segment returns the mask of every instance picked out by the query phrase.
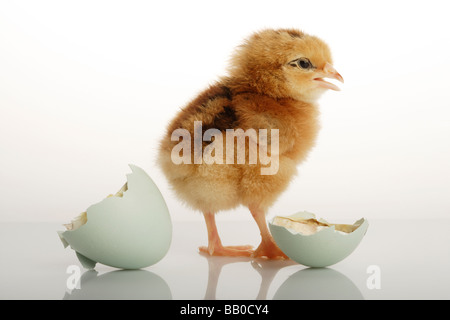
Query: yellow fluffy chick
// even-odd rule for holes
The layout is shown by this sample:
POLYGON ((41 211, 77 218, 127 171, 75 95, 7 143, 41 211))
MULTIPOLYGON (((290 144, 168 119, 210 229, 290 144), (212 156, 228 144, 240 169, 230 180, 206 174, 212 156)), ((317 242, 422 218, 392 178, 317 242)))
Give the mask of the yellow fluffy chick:
POLYGON ((315 142, 319 127, 317 99, 326 89, 339 90, 337 86, 322 79, 328 77, 344 82, 341 76, 333 67, 330 50, 326 43, 314 36, 292 29, 266 29, 251 35, 233 54, 227 75, 211 85, 178 112, 168 126, 160 145, 158 161, 171 186, 180 199, 194 209, 202 212, 206 222, 208 234, 208 247, 200 247, 200 251, 213 255, 228 256, 248 256, 272 259, 283 259, 287 258, 274 242, 268 230, 265 217, 268 209, 286 188, 296 173, 298 164, 305 159, 315 142), (260 230, 262 241, 256 250, 249 246, 223 246, 216 229, 215 216, 217 212, 231 209, 241 205, 247 206, 260 230), (233 147, 229 149, 227 135, 230 131, 236 135, 232 136, 233 147), (238 159, 240 150, 245 156, 243 161, 238 159), (263 172, 269 167, 273 168, 272 172, 263 172), (256 162, 253 154, 258 149, 256 162), (265 161, 261 156, 261 152, 266 155, 265 161), (205 154, 209 155, 209 160, 205 159, 205 154))

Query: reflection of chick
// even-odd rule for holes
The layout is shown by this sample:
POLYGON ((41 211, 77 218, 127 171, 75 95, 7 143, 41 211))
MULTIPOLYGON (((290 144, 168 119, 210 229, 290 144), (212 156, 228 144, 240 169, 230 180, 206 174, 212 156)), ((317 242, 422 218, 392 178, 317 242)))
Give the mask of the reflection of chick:
MULTIPOLYGON (((326 89, 339 90, 334 84, 324 81, 324 77, 333 78, 343 82, 342 78, 331 65, 331 57, 329 47, 318 38, 296 30, 282 29, 278 30, 264 30, 253 35, 237 50, 232 58, 228 76, 213 84, 182 109, 169 125, 160 147, 159 162, 172 187, 178 196, 193 208, 202 211, 206 222, 208 233, 208 246, 199 249, 211 255, 265 257, 271 259, 287 258, 275 244, 268 230, 265 218, 266 211, 286 188, 296 172, 296 165, 304 159, 313 145, 318 131, 318 111, 315 101, 326 89), (193 160, 189 163, 175 164, 171 157, 172 151, 180 140, 172 141, 172 133, 177 129, 187 129, 194 138, 194 121, 201 121, 203 131, 212 128, 218 129, 225 134, 226 129, 267 129, 269 144, 271 129, 279 129, 278 171, 274 174, 262 175, 261 168, 266 167, 261 162, 240 164, 236 161, 232 164, 205 164, 193 160), (240 205, 248 207, 261 232, 262 242, 254 252, 249 246, 222 246, 216 227, 214 214, 220 211, 234 208, 240 205)), ((208 145, 203 141, 202 150, 208 145)), ((246 145, 246 156, 250 150, 246 145)), ((192 160, 197 155, 191 153, 192 160)))

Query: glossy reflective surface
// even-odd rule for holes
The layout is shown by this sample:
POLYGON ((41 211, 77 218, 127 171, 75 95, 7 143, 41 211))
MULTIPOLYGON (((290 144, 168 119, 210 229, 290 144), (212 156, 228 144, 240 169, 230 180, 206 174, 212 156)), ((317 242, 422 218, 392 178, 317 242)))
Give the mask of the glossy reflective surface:
MULTIPOLYGON (((171 248, 165 258, 153 266, 140 270, 119 270, 99 264, 95 271, 83 269, 72 250, 64 249, 56 233, 62 227, 49 223, 0 223, 0 299, 191 299, 195 300, 208 299, 450 299, 450 220, 430 221, 417 220, 404 221, 396 220, 369 220, 370 225, 366 235, 357 249, 346 259, 331 267, 320 269, 307 268, 292 261, 268 261, 243 258, 210 257, 197 253, 198 246, 206 244, 206 233, 202 222, 174 222, 174 235, 171 248)), ((259 236, 255 225, 250 221, 226 221, 217 223, 224 244, 258 244, 259 236)))

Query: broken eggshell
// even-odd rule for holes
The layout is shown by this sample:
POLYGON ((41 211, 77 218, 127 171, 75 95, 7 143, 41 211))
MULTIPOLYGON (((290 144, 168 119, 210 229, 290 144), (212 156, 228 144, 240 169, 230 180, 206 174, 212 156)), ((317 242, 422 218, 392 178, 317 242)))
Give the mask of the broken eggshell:
MULTIPOLYGON (((297 230, 280 225, 274 224, 275 219, 280 217, 275 217, 269 224, 270 231, 275 241, 281 250, 291 259, 303 265, 311 267, 326 267, 335 264, 350 255, 358 245, 367 231, 368 223, 364 218, 357 221, 352 225, 337 225, 329 224, 323 220, 316 221, 316 230, 304 228, 307 232, 303 233, 297 230)), ((286 218, 292 221, 303 221, 315 219, 315 215, 306 211, 297 213, 286 218)))
POLYGON ((93 269, 97 262, 113 267, 125 269, 138 269, 147 267, 154 264, 163 258, 168 251, 172 237, 172 224, 167 206, 157 186, 144 170, 134 165, 129 165, 133 173, 127 175, 127 184, 114 196, 110 196, 100 202, 89 207, 86 212, 82 214, 65 227, 71 230, 57 232, 65 247, 69 246, 76 251, 77 257, 85 268, 93 269))

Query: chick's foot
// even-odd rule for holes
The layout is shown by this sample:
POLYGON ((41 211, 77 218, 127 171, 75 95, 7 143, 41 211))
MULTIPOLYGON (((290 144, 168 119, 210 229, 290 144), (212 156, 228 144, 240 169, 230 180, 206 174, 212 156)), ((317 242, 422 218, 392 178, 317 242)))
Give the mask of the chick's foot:
POLYGON ((258 226, 260 230, 261 238, 261 243, 251 256, 254 258, 260 258, 278 260, 285 260, 289 259, 281 250, 277 245, 274 240, 269 231, 267 225, 265 218, 265 212, 257 206, 250 206, 249 208, 254 219, 258 226))
POLYGON ((219 235, 217 231, 215 220, 215 215, 210 213, 204 213, 204 216, 207 228, 208 234, 208 245, 206 248, 205 246, 199 247, 199 251, 206 253, 212 256, 219 256, 242 257, 250 257, 253 252, 253 246, 248 245, 240 246, 223 246, 220 239, 219 235))
POLYGON ((274 260, 287 260, 289 259, 279 248, 275 243, 272 238, 268 239, 264 239, 258 247, 253 253, 251 256, 253 258, 260 258, 274 260))
POLYGON ((253 246, 249 245, 237 246, 222 246, 221 244, 217 244, 213 245, 210 244, 208 247, 204 246, 199 247, 199 251, 205 253, 206 253, 212 256, 220 256, 241 257, 250 257, 254 251, 253 246))

